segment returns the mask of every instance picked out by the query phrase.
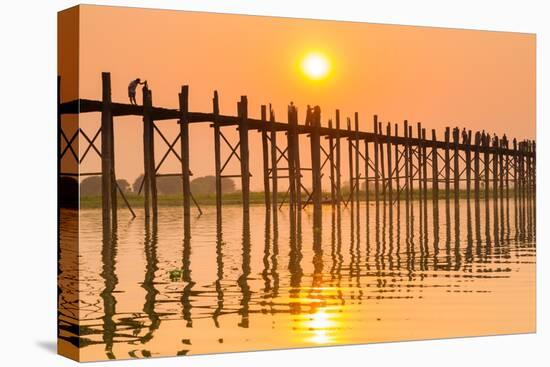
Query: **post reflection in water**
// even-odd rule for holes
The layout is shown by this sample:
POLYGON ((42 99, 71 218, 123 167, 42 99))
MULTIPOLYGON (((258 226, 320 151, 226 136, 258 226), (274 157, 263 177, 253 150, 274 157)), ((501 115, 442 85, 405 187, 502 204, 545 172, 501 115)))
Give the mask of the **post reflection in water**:
MULTIPOLYGON (((99 255, 83 257, 78 269, 80 276, 79 291, 83 312, 75 316, 70 294, 61 294, 60 313, 64 321, 60 333, 62 339, 80 347, 83 359, 139 358, 153 356, 338 344, 532 331, 534 327, 535 231, 534 206, 529 198, 485 198, 481 200, 463 199, 443 203, 398 200, 393 203, 378 202, 352 207, 323 206, 319 212, 308 207, 301 215, 280 210, 274 222, 272 214, 262 206, 251 206, 249 214, 243 214, 240 207, 224 206, 223 227, 214 213, 190 219, 189 228, 184 228, 181 209, 160 207, 158 224, 135 220, 108 233, 99 242, 94 234, 101 229, 101 211, 82 210, 81 252, 99 255), (76 325, 84 331, 78 339, 74 333, 76 325)), ((69 279, 76 270, 67 263, 61 263, 62 279, 69 279)), ((60 260, 67 259, 68 253, 62 240, 60 260)))

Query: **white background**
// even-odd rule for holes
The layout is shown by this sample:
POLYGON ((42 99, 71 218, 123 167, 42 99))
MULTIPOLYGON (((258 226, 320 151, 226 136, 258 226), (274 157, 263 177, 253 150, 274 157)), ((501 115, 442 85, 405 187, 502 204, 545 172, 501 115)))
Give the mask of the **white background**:
MULTIPOLYGON (((2 351, 0 366, 68 366, 77 364, 55 354, 56 328, 56 24, 56 11, 78 4, 74 1, 50 0, 35 1, 3 0, 0 12, 0 191, 0 347, 2 351)), ((335 1, 274 0, 252 1, 224 0, 127 1, 92 1, 97 4, 118 5, 341 20, 527 32, 537 33, 537 65, 538 219, 537 250, 538 272, 537 334, 524 335, 377 344, 370 345, 155 359, 147 361, 128 361, 93 364, 100 366, 293 366, 303 364, 318 366, 352 365, 471 366, 491 365, 504 366, 550 366, 549 300, 548 270, 549 262, 549 231, 545 224, 545 210, 549 209, 547 188, 550 183, 547 169, 549 129, 546 125, 549 117, 550 13, 546 1, 469 0, 335 1)))

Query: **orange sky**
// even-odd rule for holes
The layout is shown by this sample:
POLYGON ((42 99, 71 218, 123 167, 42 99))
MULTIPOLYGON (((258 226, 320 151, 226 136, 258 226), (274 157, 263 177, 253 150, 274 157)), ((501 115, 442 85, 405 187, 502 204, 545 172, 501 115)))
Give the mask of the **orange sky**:
MULTIPOLYGON (((340 108, 344 118, 359 112, 361 130, 372 130, 372 114, 378 114, 382 122, 421 121, 427 129, 436 128, 441 140, 444 127, 449 125, 489 131, 522 139, 535 137, 535 34, 526 34, 312 20, 95 6, 80 6, 80 37, 79 90, 81 98, 101 99, 101 71, 111 71, 114 102, 127 102, 127 83, 137 77, 147 79, 153 92, 153 104, 166 107, 177 107, 180 85, 190 85, 190 110, 210 112, 213 89, 219 90, 221 114, 236 115, 236 102, 243 93, 249 97, 249 116, 258 117, 261 104, 272 103, 278 120, 286 121, 286 106, 292 100, 299 108, 299 117, 302 122, 306 104, 319 105, 322 111, 322 124, 334 115, 334 108, 340 108), (305 53, 315 50, 324 53, 332 64, 329 78, 317 81, 306 80, 297 67, 305 53)), ((132 181, 143 171, 141 119, 136 116, 115 119, 117 177, 132 181)), ((214 173, 214 164, 212 132, 207 123, 191 127, 191 168, 196 177, 214 173)), ((259 134, 251 130, 252 189, 261 189, 261 150, 259 134)), ((81 116, 81 126, 92 135, 99 122, 99 114, 81 116)), ((176 135, 176 123, 158 122, 171 138, 176 135)), ((81 167, 83 171, 98 171, 99 159, 91 159, 81 167)), ((170 159, 162 172, 176 172, 179 167, 175 159, 170 159)), ((305 143, 307 138, 302 136, 304 165, 309 163, 309 148, 305 143)), ((166 148, 158 138, 156 144, 158 161, 166 148)), ((231 166, 226 173, 238 173, 238 166, 231 166)), ((59 73, 64 74, 63 62, 59 73)))

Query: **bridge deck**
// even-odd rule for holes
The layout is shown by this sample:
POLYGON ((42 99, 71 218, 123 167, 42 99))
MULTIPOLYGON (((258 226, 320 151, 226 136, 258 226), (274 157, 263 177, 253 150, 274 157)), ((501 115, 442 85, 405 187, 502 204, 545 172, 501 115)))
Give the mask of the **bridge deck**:
MULTIPOLYGON (((60 104, 60 114, 74 114, 96 112, 102 112, 102 101, 83 99, 79 99, 60 104)), ((387 136, 383 134, 376 134, 372 132, 359 131, 344 129, 340 129, 339 136, 345 138, 349 138, 363 140, 374 142, 377 138, 380 144, 387 143, 387 136)), ((403 145, 407 143, 413 145, 418 145, 421 141, 423 146, 430 147, 445 148, 447 144, 443 141, 426 140, 412 137, 408 138, 392 135, 389 138, 391 144, 403 145)), ((113 116, 143 116, 143 106, 121 103, 111 103, 113 116)), ((171 109, 159 107, 152 107, 152 117, 154 121, 178 119, 181 117, 181 112, 177 109, 171 109)), ((189 123, 201 123, 205 122, 212 123, 214 120, 214 113, 192 112, 187 113, 189 123)), ((221 126, 227 126, 238 125, 239 121, 239 117, 219 114, 216 118, 221 126)), ((480 152, 487 152, 491 153, 497 151, 503 154, 515 154, 514 150, 501 147, 496 147, 478 146, 480 152)), ((267 122, 257 119, 247 118, 249 129, 262 130, 267 122)), ((321 127, 320 132, 320 136, 331 137, 336 137, 338 129, 326 127, 321 127)), ((285 122, 274 122, 276 131, 288 131, 290 125, 285 122)), ((312 126, 298 125, 298 134, 307 134, 312 132, 312 126)), ((475 151, 476 145, 460 144, 456 147, 460 150, 468 150, 475 151)), ((450 141, 450 148, 454 151, 454 143, 450 141)), ((534 152, 530 153, 525 152, 528 156, 534 155, 534 152)), ((269 128, 271 123, 267 121, 269 128)))

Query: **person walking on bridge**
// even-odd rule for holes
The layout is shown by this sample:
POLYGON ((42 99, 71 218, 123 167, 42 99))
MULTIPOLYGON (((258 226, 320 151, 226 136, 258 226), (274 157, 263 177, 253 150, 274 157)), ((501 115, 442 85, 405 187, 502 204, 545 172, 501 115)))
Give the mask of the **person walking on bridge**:
POLYGON ((130 101, 131 105, 137 105, 136 98, 136 90, 138 85, 144 85, 148 82, 147 81, 141 82, 140 78, 136 78, 136 79, 131 81, 128 86, 128 94, 130 101))

